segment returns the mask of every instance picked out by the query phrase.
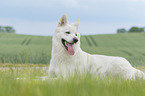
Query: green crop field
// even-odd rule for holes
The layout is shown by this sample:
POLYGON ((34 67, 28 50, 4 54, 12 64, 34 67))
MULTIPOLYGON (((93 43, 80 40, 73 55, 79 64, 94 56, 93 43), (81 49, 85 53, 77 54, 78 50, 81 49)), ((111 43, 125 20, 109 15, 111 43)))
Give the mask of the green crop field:
MULTIPOLYGON (((145 34, 111 34, 109 35, 98 35, 82 36, 81 39, 81 49, 85 51, 92 54, 97 54, 113 56, 119 56, 124 57, 130 61, 133 66, 145 66, 145 34)), ((23 35, 9 34, 5 34, 1 33, 0 36, 0 63, 5 63, 22 64, 26 63, 37 64, 49 64, 51 56, 52 37, 48 36, 37 36, 23 35)))
MULTIPOLYGON (((123 80, 120 78, 110 78, 106 77, 102 78, 96 78, 88 74, 86 77, 82 76, 71 77, 66 79, 61 78, 57 79, 48 79, 44 80, 40 77, 48 76, 48 66, 50 61, 51 55, 52 37, 46 36, 34 36, 26 35, 8 34, 0 33, 0 96, 145 96, 145 81, 136 79, 137 80, 123 80)), ((108 35, 99 35, 81 36, 81 46, 82 50, 92 54, 97 54, 113 56, 119 56, 124 57, 131 62, 134 67, 138 67, 142 68, 145 67, 145 34, 112 34, 108 35)))

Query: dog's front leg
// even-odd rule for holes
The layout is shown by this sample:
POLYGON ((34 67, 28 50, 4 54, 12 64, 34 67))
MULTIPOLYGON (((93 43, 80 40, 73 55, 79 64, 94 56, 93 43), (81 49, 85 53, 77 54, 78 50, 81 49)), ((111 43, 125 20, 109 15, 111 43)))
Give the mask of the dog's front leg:
POLYGON ((57 76, 55 72, 53 71, 48 71, 48 77, 51 78, 56 78, 57 76))

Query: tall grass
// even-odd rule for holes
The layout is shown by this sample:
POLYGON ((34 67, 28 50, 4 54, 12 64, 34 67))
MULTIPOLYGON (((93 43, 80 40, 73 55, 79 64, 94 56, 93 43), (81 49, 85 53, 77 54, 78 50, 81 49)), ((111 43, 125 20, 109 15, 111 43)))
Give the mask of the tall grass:
POLYGON ((11 55, 8 54, 4 55, 6 54, 0 55, 0 63, 5 63, 20 64, 30 63, 33 64, 49 64, 50 60, 50 58, 47 54, 43 53, 44 52, 34 55, 30 53, 22 52, 24 53, 14 54, 9 54, 11 55))
POLYGON ((22 69, 15 67, 15 69, 12 69, 14 68, 0 70, 0 96, 144 96, 145 92, 145 81, 141 80, 125 80, 117 78, 95 78, 90 75, 85 76, 87 77, 82 78, 81 76, 74 78, 71 77, 67 79, 60 78, 58 79, 51 79, 43 80, 39 77, 43 76, 47 76, 47 71, 41 69, 38 69, 30 67, 22 67, 22 69), (15 79, 18 78, 19 76, 19 79, 15 79))

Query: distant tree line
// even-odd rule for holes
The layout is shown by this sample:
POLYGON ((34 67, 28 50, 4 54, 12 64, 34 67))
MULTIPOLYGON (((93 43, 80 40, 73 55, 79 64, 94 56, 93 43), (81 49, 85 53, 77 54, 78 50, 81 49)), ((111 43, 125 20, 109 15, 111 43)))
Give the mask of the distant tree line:
POLYGON ((132 27, 128 30, 127 30, 124 28, 117 29, 117 33, 145 33, 145 27, 136 27, 134 26, 132 27))
POLYGON ((6 33, 15 33, 15 29, 13 27, 9 26, 0 26, 0 34, 1 32, 6 33))

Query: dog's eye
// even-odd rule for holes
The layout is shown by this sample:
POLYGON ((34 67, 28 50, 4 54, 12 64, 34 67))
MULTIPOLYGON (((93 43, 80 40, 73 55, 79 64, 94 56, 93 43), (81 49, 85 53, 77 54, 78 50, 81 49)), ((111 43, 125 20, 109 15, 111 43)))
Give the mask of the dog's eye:
POLYGON ((67 34, 70 34, 69 30, 68 32, 64 32, 67 34))

